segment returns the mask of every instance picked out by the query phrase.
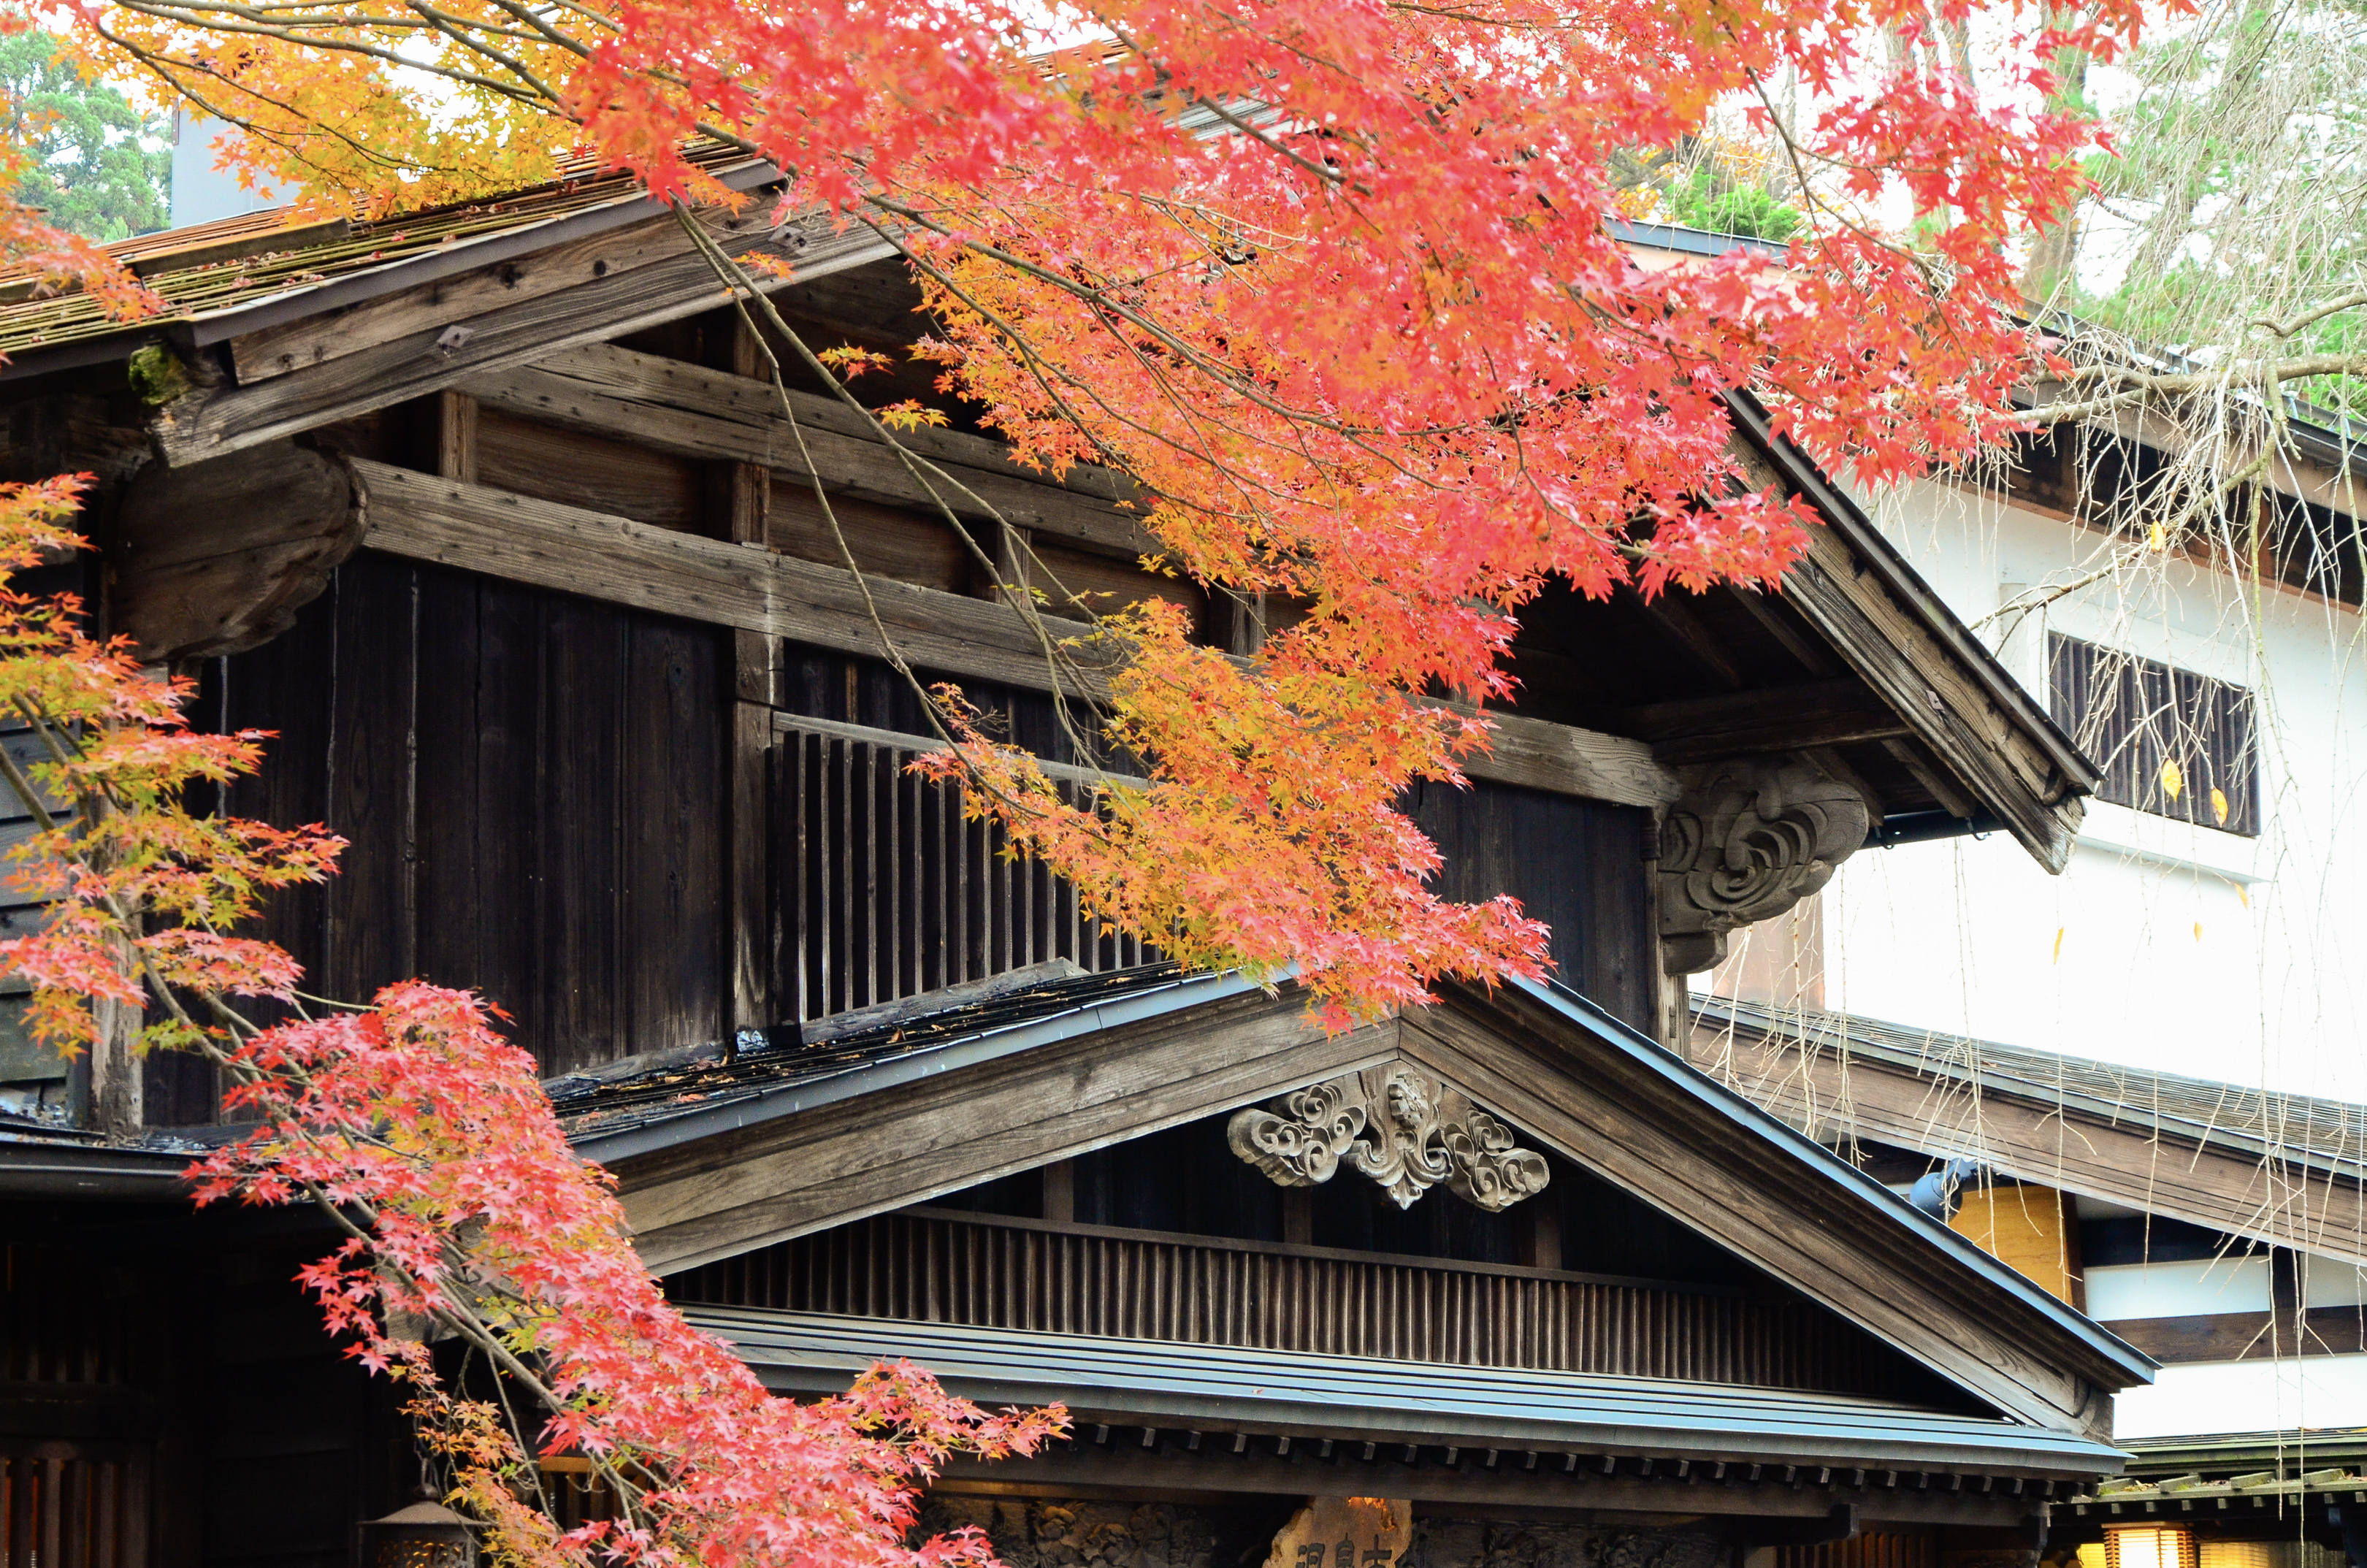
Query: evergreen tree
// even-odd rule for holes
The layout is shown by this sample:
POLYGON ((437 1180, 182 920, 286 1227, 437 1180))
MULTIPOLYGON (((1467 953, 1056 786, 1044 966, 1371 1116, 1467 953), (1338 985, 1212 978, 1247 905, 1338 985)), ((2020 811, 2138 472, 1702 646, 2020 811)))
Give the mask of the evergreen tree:
POLYGON ((144 115, 112 86, 84 75, 74 63, 60 57, 61 39, 38 28, 0 36, 0 137, 27 158, 27 173, 10 194, 25 205, 41 209, 49 223, 103 244, 164 226, 169 222, 169 129, 163 118, 144 115))

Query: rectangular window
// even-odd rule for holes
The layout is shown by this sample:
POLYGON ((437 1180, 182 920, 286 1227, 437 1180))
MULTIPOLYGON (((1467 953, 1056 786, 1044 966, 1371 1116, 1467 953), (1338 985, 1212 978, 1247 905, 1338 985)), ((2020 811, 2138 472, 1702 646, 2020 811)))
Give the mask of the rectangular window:
POLYGON ((2252 694, 2242 687, 2077 639, 2052 633, 2049 638, 2050 708, 2056 721, 2104 772, 2097 798, 2146 812, 2248 836, 2259 833, 2259 770, 2252 694))

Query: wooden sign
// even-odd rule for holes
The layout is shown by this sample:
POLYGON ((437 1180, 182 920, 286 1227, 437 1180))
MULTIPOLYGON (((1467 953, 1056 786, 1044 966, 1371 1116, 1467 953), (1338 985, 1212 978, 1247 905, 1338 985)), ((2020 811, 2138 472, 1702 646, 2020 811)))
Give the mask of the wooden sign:
POLYGON ((1362 1497, 1314 1497, 1299 1509, 1276 1537, 1264 1568, 1398 1568, 1410 1548, 1412 1533, 1410 1501, 1362 1497))

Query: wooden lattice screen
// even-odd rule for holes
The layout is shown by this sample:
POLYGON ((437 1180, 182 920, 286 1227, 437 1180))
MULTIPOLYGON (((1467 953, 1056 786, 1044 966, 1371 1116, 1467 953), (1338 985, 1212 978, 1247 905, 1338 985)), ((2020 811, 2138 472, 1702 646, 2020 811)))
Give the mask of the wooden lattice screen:
POLYGON ((1156 951, 1104 927, 1082 911, 1072 887, 1036 863, 1009 858, 1003 835, 991 824, 964 820, 958 789, 916 778, 905 767, 929 743, 915 736, 908 747, 879 733, 819 726, 783 731, 774 749, 776 901, 781 926, 778 994, 797 1019, 815 1018, 1063 958, 1096 973, 1157 960, 1156 951))

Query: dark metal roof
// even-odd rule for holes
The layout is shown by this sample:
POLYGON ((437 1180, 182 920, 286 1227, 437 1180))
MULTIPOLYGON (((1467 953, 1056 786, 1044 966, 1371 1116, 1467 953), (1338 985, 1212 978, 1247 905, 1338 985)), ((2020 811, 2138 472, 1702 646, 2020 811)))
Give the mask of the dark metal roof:
POLYGON ((1858 1396, 1674 1381, 1444 1364, 737 1308, 686 1306, 691 1321, 729 1342, 771 1387, 798 1393, 835 1391, 880 1358, 910 1357, 957 1393, 991 1403, 1064 1402, 1079 1411, 1209 1425, 1232 1422, 1418 1442, 1731 1456, 1783 1460, 1858 1460, 1913 1468, 1986 1467, 2117 1472, 2122 1456, 2103 1443, 2006 1421, 1858 1396))
POLYGON ((1909 1027, 1840 1013, 1784 1009, 1714 996, 1695 996, 1692 1005, 1698 1023, 1802 1042, 1806 1047, 2116 1126, 2180 1140, 2251 1162, 2273 1157, 2357 1181, 2367 1160, 2367 1105, 2261 1090, 1909 1027))
POLYGON ((591 1158, 615 1161, 863 1094, 875 1093, 962 1066, 1254 990, 1255 984, 1233 973, 1185 975, 1173 965, 1156 965, 1048 982, 820 1041, 745 1050, 726 1063, 717 1054, 622 1081, 556 1080, 548 1086, 578 1149, 591 1158))

